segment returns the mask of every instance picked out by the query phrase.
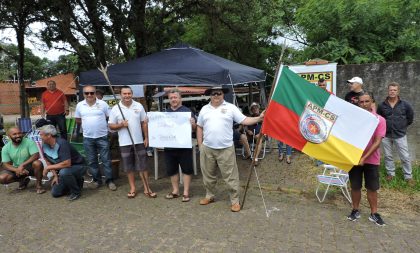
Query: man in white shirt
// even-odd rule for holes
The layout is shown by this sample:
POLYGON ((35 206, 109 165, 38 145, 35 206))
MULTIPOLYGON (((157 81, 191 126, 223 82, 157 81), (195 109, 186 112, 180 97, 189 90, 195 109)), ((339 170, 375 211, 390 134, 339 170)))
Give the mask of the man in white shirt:
POLYGON ((96 88, 93 86, 85 86, 83 89, 83 94, 85 99, 77 104, 75 112, 76 123, 82 125, 83 133, 83 143, 86 153, 86 157, 87 163, 91 170, 95 187, 99 188, 103 184, 102 179, 102 175, 98 165, 98 153, 102 162, 105 176, 105 182, 110 190, 115 191, 117 188, 113 181, 111 164, 109 151, 108 128, 107 120, 108 116, 108 104, 105 102, 96 98, 96 88))
POLYGON ((206 197, 200 200, 200 205, 207 205, 214 202, 214 195, 216 183, 216 168, 219 167, 223 178, 230 189, 231 212, 239 212, 241 208, 239 201, 239 175, 236 160, 235 150, 233 140, 233 121, 240 124, 247 125, 253 125, 263 120, 264 112, 257 117, 247 117, 241 113, 239 109, 234 105, 224 100, 224 94, 228 92, 228 89, 218 86, 206 90, 204 95, 211 95, 210 103, 204 106, 201 110, 198 118, 197 127, 197 139, 200 150, 200 164, 203 176, 203 182, 206 189, 206 197))
POLYGON ((115 130, 118 131, 120 149, 123 168, 127 174, 130 190, 127 195, 128 198, 133 198, 136 196, 135 173, 138 171, 144 186, 144 194, 150 198, 156 198, 157 194, 153 192, 149 186, 148 172, 146 166, 146 151, 145 149, 148 145, 148 129, 145 110, 141 104, 132 99, 133 95, 132 89, 128 86, 122 86, 120 92, 121 96, 121 100, 118 105, 114 106, 111 111, 108 123, 111 130, 115 130), (121 113, 120 108, 121 108, 124 118, 121 113))

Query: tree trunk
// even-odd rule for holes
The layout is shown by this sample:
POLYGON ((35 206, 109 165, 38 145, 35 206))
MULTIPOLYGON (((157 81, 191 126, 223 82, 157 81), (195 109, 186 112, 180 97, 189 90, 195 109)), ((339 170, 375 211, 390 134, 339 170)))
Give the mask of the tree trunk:
POLYGON ((22 118, 29 117, 29 112, 28 107, 29 109, 26 93, 24 79, 24 70, 23 72, 24 66, 24 58, 25 54, 24 49, 24 32, 25 28, 19 27, 16 29, 16 33, 18 45, 19 58, 18 59, 18 76, 20 100, 20 114, 22 118))

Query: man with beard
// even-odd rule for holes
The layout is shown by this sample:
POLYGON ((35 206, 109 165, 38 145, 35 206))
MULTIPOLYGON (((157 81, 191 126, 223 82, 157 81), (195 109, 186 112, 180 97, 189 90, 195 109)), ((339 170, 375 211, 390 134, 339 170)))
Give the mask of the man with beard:
POLYGON ((43 189, 41 185, 42 177, 42 169, 43 171, 42 163, 38 160, 39 156, 39 152, 35 143, 31 140, 23 137, 23 135, 19 128, 13 127, 8 130, 8 136, 10 140, 2 149, 2 161, 4 169, 0 175, 0 184, 7 184, 18 181, 19 185, 18 189, 22 190, 26 188, 30 180, 28 176, 36 176, 36 192, 39 194, 45 193, 45 189, 43 189))

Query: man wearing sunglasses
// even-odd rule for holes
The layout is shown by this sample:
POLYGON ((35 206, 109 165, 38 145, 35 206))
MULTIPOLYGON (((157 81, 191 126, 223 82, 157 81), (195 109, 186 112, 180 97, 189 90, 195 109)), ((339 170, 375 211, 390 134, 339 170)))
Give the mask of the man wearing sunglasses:
POLYGON ((206 197, 200 200, 200 205, 208 205, 214 201, 217 173, 216 169, 219 167, 223 178, 227 184, 230 192, 231 212, 239 212, 241 208, 239 201, 239 176, 233 139, 233 122, 245 125, 254 125, 263 120, 264 112, 256 117, 247 117, 234 105, 224 100, 224 94, 228 92, 228 89, 217 86, 206 90, 205 95, 210 95, 210 103, 206 105, 202 108, 198 117, 197 128, 197 139, 200 151, 200 164, 203 176, 203 181, 206 191, 206 197))
POLYGON ((102 175, 98 165, 98 154, 102 162, 105 176, 105 182, 110 190, 115 191, 117 188, 113 181, 111 164, 109 151, 108 130, 108 125, 107 120, 108 116, 108 104, 101 100, 97 99, 96 94, 96 88, 93 86, 85 86, 83 89, 83 94, 85 99, 77 104, 75 113, 76 123, 82 126, 83 132, 83 143, 86 154, 87 165, 90 167, 94 182, 95 189, 103 185, 102 175))

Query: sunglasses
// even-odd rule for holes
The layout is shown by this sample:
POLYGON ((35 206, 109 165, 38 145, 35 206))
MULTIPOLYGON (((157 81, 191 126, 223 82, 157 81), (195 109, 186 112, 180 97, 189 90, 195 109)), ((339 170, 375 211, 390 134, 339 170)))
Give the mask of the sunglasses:
POLYGON ((84 92, 85 95, 95 95, 95 92, 84 92))
POLYGON ((220 96, 224 93, 220 92, 213 92, 209 95, 212 96, 220 96))

